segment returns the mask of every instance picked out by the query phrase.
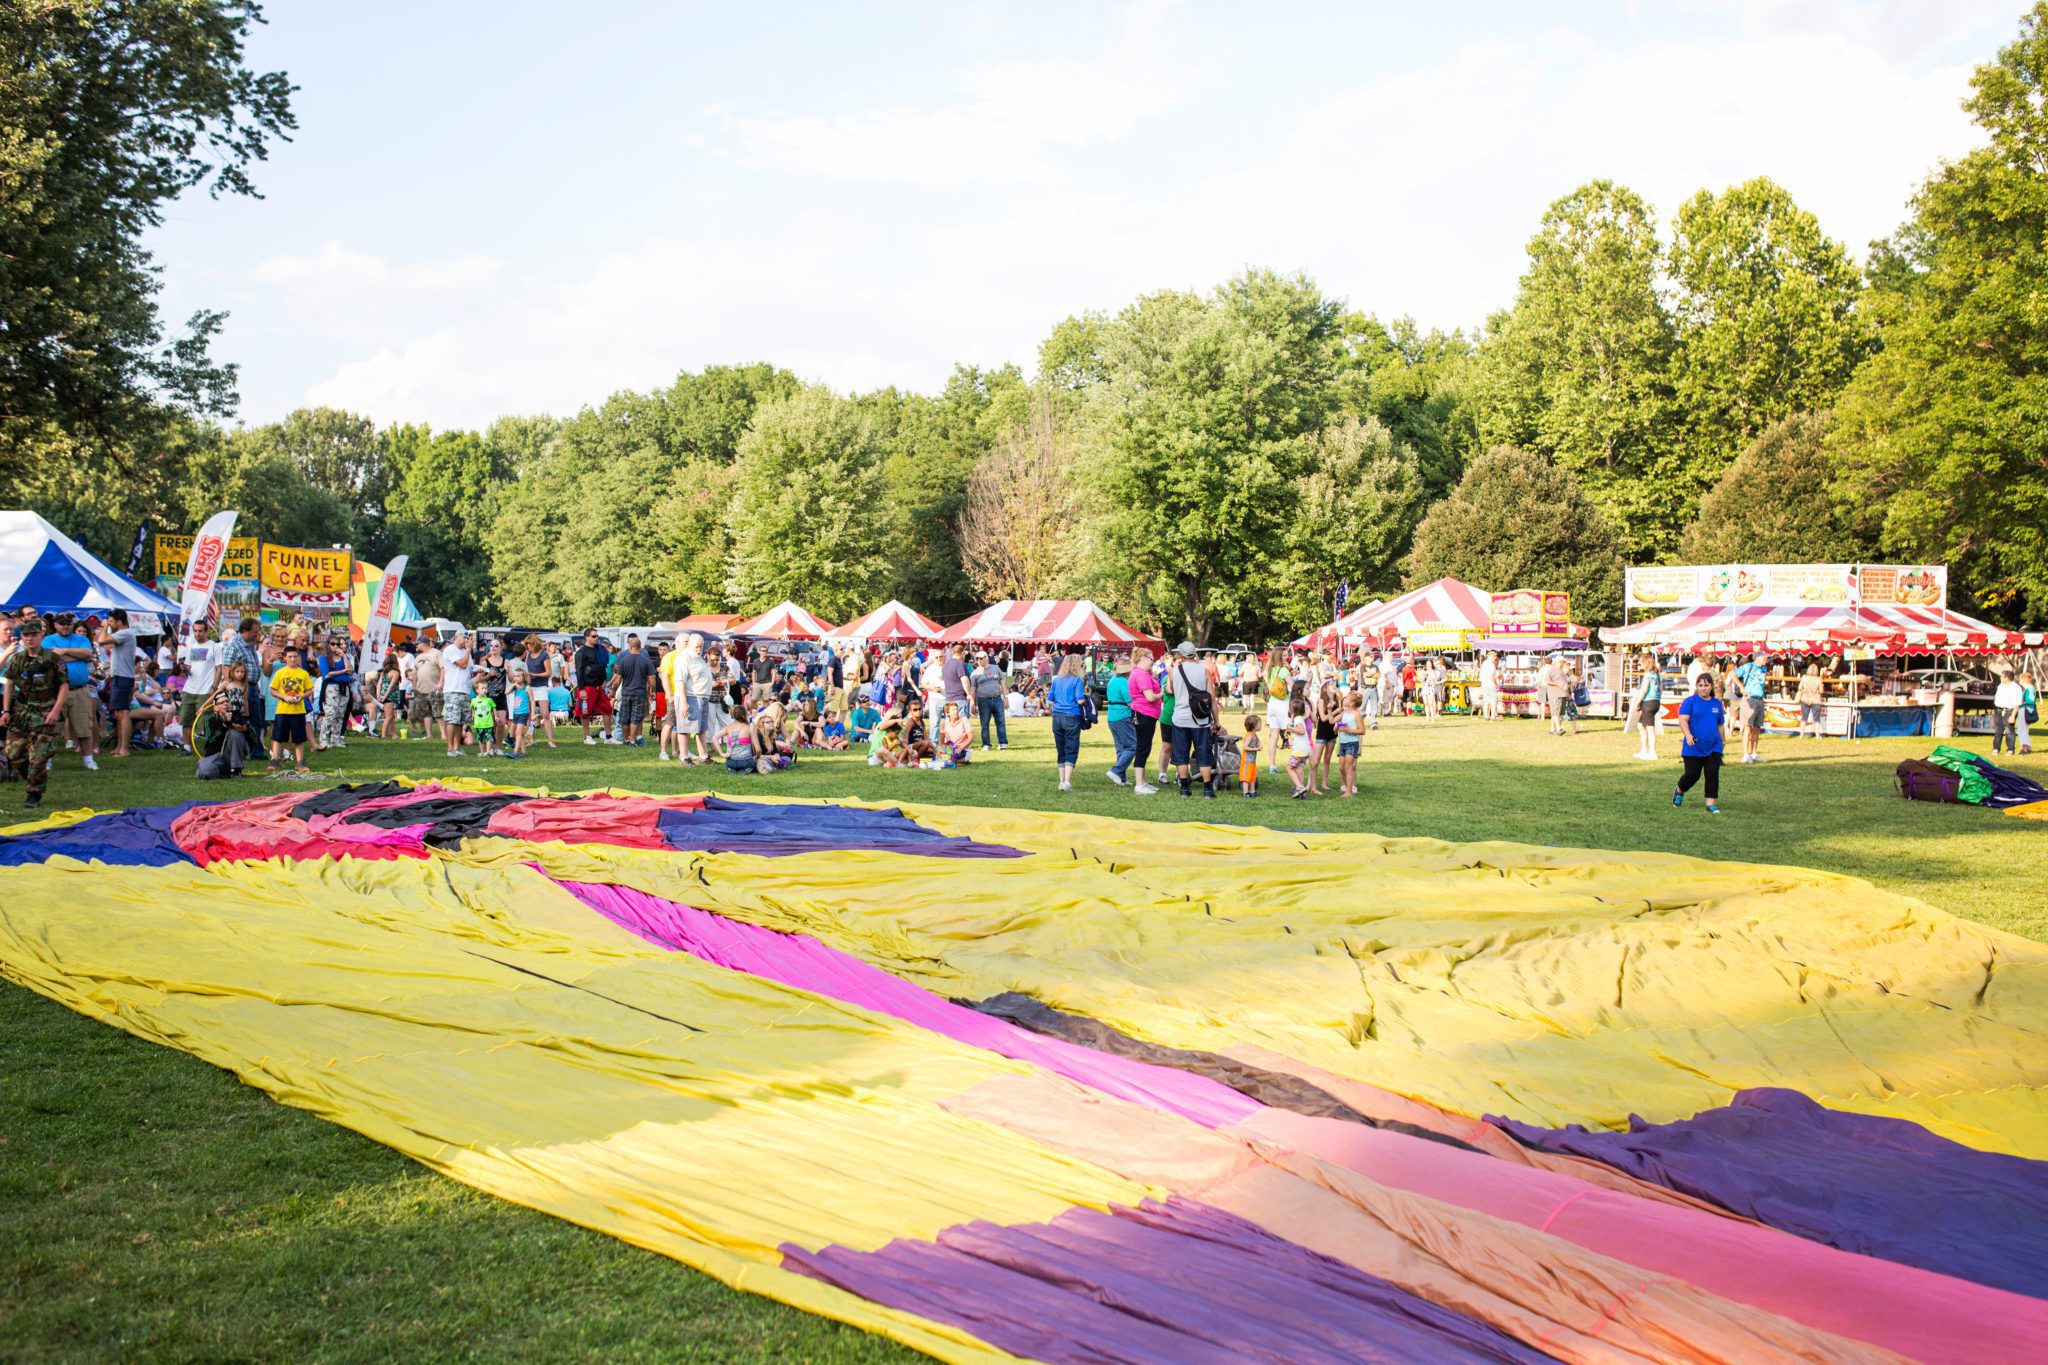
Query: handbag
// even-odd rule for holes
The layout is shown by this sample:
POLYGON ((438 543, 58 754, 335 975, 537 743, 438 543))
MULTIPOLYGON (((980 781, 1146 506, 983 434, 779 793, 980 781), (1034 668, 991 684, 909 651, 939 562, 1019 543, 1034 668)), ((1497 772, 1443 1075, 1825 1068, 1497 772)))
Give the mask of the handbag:
POLYGON ((1093 696, 1084 692, 1080 702, 1080 725, 1082 729, 1092 728, 1098 718, 1098 711, 1093 696))

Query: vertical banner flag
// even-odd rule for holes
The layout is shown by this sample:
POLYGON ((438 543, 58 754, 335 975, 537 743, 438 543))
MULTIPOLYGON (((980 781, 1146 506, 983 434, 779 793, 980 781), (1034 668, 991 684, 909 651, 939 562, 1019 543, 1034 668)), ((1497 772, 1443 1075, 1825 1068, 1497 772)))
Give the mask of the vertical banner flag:
POLYGON ((367 686, 374 672, 381 667, 388 647, 401 578, 409 557, 401 553, 388 563, 380 580, 365 627, 358 674, 367 686))
POLYGON ((1349 591, 1348 580, 1341 581, 1337 590, 1333 622, 1342 618, 1348 601, 1349 591))
POLYGON ((142 561, 149 539, 149 527, 146 519, 138 525, 132 545, 126 572, 129 577, 134 577, 142 561))
POLYGON ((187 561, 181 596, 181 631, 206 616, 239 512, 231 509, 217 513, 204 524, 193 542, 187 561))

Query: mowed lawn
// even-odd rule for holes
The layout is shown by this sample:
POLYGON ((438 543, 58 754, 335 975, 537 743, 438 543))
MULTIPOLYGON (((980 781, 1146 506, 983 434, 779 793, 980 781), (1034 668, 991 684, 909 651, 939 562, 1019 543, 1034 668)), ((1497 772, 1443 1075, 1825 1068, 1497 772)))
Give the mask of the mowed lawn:
MULTIPOLYGON (((276 1103, 192 1058, 141 1042, 12 986, 0 989, 0 1358, 552 1358, 864 1361, 907 1357, 889 1343, 723 1287, 671 1261, 460 1187, 361 1137, 276 1103)), ((1309 829, 1679 852, 1714 858, 1793 864, 1858 875, 1970 919, 2048 939, 2048 897, 2041 890, 2048 826, 1971 808, 1902 802, 1892 793, 1892 767, 1933 742, 1766 740, 1766 764, 1724 770, 1723 815, 1670 807, 1676 737, 1658 765, 1631 760, 1634 738, 1601 721, 1577 737, 1550 738, 1539 723, 1402 720, 1368 736, 1358 799, 1288 800, 1285 776, 1268 777, 1259 799, 1139 798, 1106 782, 1107 733, 1088 731, 1074 794, 1057 793, 1046 721, 1016 723, 1010 749, 949 772, 871 770, 858 756, 806 756, 792 772, 748 780, 654 761, 652 751, 563 744, 523 762, 445 758, 436 744, 360 741, 316 766, 333 781, 458 773, 509 784, 717 792, 1031 807, 1158 820, 1203 819, 1309 829)), ((74 756, 61 756, 47 808, 106 808, 269 793, 279 785, 259 777, 228 786, 191 781, 189 762, 155 753, 82 773, 74 756)), ((20 786, 0 787, 0 824, 19 819, 20 786)), ((2010 766, 2048 783, 2048 757, 2028 756, 2010 766)))

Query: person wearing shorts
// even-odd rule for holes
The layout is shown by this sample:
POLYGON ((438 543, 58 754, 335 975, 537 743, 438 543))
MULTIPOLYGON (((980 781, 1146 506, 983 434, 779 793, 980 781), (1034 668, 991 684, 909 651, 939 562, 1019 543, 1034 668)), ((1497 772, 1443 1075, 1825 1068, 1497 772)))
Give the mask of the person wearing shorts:
POLYGON ((422 738, 433 736, 443 717, 443 698, 442 693, 444 666, 440 649, 430 641, 416 654, 413 672, 413 693, 408 712, 409 723, 419 727, 422 738))

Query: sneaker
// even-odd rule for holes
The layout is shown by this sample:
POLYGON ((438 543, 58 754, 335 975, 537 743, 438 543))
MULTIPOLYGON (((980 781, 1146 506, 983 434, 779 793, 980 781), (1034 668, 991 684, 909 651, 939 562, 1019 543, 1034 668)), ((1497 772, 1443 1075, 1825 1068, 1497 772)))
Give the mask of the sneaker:
POLYGON ((90 754, 86 754, 82 758, 83 767, 87 770, 92 771, 98 771, 98 765, 94 756, 90 754))
POLYGON ((1720 812, 1717 805, 1711 802, 1706 805, 1707 812, 1711 815, 1718 815, 1720 812))
POLYGON ((1214 787, 1213 783, 1205 783, 1203 793, 1205 799, 1213 800, 1217 799, 1217 793, 1214 787))
POLYGON ((1003 750, 1007 750, 1007 742, 997 745, 998 749, 1003 750))
POLYGON ((42 794, 29 794, 24 797, 22 804, 22 810, 28 810, 39 808, 42 803, 42 794))
POLYGON ((605 745, 612 746, 620 746, 622 741, 614 737, 608 737, 603 741, 605 745))
POLYGON ((878 755, 870 755, 867 760, 868 765, 878 767, 882 765, 882 758, 878 755))
POLYGON ((1192 796, 1192 783, 1190 779, 1180 779, 1178 783, 1178 794, 1183 798, 1188 798, 1192 796))
POLYGON ((980 746, 982 752, 989 752, 991 748, 990 744, 985 743, 980 746))
POLYGON ((1134 787, 1134 793, 1139 796, 1146 796, 1157 794, 1158 788, 1141 780, 1134 787))
POLYGON ((1126 779, 1111 768, 1106 775, 1111 782, 1120 786, 1128 785, 1126 779))
POLYGON ((588 746, 595 746, 598 741, 593 737, 586 735, 583 739, 583 743, 588 746))
POLYGON ((1309 794, 1306 788, 1296 789, 1292 794, 1291 799, 1298 800, 1306 799, 1309 794))
POLYGON ((1673 807, 1682 807, 1684 799, 1684 793, 1675 790, 1672 801, 1673 807))

